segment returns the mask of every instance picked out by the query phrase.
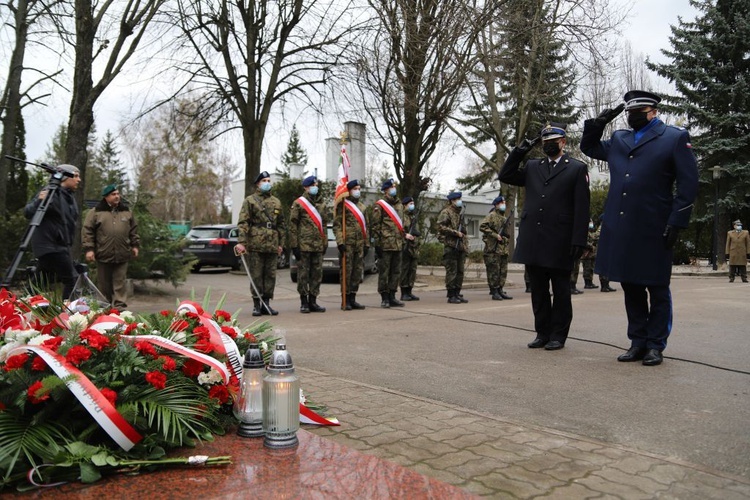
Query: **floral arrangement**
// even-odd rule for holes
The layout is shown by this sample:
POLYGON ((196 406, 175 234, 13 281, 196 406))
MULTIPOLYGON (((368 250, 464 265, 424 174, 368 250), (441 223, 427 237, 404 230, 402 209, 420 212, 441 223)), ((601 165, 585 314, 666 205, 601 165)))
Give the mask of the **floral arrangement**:
POLYGON ((264 353, 269 356, 276 339, 267 321, 240 328, 235 317, 220 308, 222 300, 212 314, 206 312, 208 295, 202 305, 185 300, 175 310, 146 315, 98 309, 82 300, 59 306, 39 296, 21 299, 2 288, 0 292, 0 490, 15 487, 19 490, 73 480, 92 482, 107 474, 175 464, 228 464, 230 457, 164 458, 169 450, 212 439, 237 422, 231 410, 238 391, 243 355, 251 342, 259 342, 264 353))

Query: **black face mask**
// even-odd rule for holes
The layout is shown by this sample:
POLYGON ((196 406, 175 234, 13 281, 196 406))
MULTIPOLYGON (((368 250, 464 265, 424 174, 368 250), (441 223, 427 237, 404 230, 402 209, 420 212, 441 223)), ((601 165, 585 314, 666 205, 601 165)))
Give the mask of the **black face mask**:
POLYGON ((561 148, 559 142, 544 142, 542 148, 544 153, 549 157, 556 157, 560 152, 561 148))
POLYGON ((627 118, 628 124, 631 128, 637 131, 645 127, 650 121, 647 117, 648 112, 630 112, 627 118))

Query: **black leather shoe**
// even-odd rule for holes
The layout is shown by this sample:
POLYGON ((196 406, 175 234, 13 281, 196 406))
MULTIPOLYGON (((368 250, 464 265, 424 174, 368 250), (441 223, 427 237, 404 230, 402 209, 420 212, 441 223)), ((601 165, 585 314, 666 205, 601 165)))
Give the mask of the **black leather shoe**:
POLYGON ((564 344, 559 341, 553 340, 549 342, 544 346, 545 351, 546 350, 558 350, 563 348, 564 344))
POLYGON ((571 295, 574 295, 583 294, 584 292, 576 288, 571 288, 571 295))
POLYGON ((642 364, 646 366, 653 366, 661 364, 663 360, 663 356, 661 352, 657 349, 649 349, 643 358, 642 364))
POLYGON ((618 356, 617 360, 621 362, 628 362, 637 361, 643 359, 646 354, 647 350, 646 348, 635 347, 631 347, 622 355, 618 356))
POLYGON ((533 348, 531 349, 537 348, 541 348, 545 346, 548 342, 549 341, 540 338, 536 338, 536 339, 528 344, 527 345, 528 348, 533 348))
POLYGON ((500 288, 499 291, 499 295, 505 300, 511 300, 514 298, 505 292, 504 292, 503 288, 500 288))

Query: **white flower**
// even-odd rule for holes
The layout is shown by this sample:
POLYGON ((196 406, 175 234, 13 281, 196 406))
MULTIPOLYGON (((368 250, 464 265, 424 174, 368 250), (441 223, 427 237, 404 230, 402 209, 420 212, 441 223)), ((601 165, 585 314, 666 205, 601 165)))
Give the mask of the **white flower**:
POLYGON ((135 316, 132 312, 125 310, 127 311, 123 311, 120 313, 120 317, 127 323, 131 323, 135 321, 135 316))
POLYGON ((267 342, 263 341, 261 341, 259 346, 262 351, 266 351, 268 350, 268 346, 267 342))
POLYGON ((5 362, 7 358, 10 351, 23 344, 19 342, 13 341, 14 342, 9 342, 4 345, 0 350, 0 362, 5 362))
POLYGON ((306 397, 304 395, 303 390, 301 387, 299 390, 300 403, 304 405, 306 401, 306 397))
POLYGON ((78 333, 84 330, 88 326, 89 322, 87 316, 77 312, 68 318, 68 322, 70 329, 78 333))
POLYGON ((214 384, 222 381, 223 379, 222 374, 213 368, 212 367, 208 373, 200 373, 197 378, 199 384, 203 385, 214 384))
POLYGON ((186 335, 184 331, 179 331, 177 332, 173 332, 169 339, 177 343, 181 344, 185 342, 186 340, 186 335))
POLYGON ((10 341, 14 341, 20 344, 24 344, 27 343, 28 339, 38 336, 41 333, 32 329, 18 330, 14 330, 10 329, 5 332, 5 338, 6 342, 10 341))
POLYGON ((27 344, 30 345, 41 345, 47 340, 53 339, 54 337, 50 335, 46 334, 42 334, 34 337, 29 340, 27 344))
POLYGON ((185 308, 181 308, 176 311, 176 315, 181 316, 179 317, 184 317, 191 311, 187 311, 189 310, 185 308))

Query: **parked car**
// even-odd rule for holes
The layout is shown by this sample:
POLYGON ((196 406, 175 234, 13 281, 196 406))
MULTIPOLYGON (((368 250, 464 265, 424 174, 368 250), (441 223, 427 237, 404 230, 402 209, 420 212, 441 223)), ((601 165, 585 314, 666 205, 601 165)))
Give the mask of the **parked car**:
POLYGON ((234 253, 234 247, 238 241, 238 229, 236 225, 228 224, 220 224, 218 225, 209 225, 195 226, 187 233, 186 238, 188 242, 184 252, 193 254, 198 260, 192 270, 197 273, 201 268, 206 266, 229 267, 236 270, 242 265, 239 259, 234 253))
MULTIPOLYGON (((339 255, 335 237, 333 230, 332 225, 328 225, 327 229, 328 245, 323 258, 323 279, 338 279, 340 271, 339 255)), ((365 256, 364 265, 364 274, 373 274, 378 272, 377 267, 377 260, 374 251, 371 247, 365 256)), ((292 254, 290 257, 290 276, 292 281, 296 283, 298 278, 298 269, 296 260, 292 254)))

